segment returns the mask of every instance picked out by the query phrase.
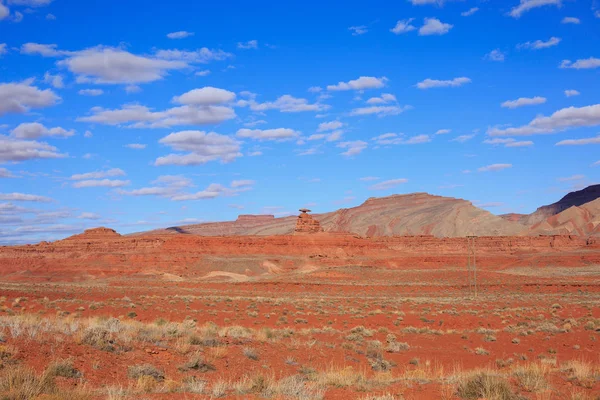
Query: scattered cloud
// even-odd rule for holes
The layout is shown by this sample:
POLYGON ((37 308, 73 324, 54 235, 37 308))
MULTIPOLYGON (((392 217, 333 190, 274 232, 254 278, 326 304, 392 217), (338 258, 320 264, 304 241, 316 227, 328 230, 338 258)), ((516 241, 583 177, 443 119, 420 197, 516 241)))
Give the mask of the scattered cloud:
POLYGON ((491 53, 486 54, 485 59, 492 61, 495 61, 500 62, 505 61, 505 53, 503 52, 499 49, 495 49, 490 52, 491 53))
POLYGON ((562 130, 566 130, 581 127, 595 126, 600 125, 600 104, 581 107, 570 107, 561 109, 555 112, 549 117, 543 116, 539 116, 534 119, 528 124, 520 127, 512 128, 489 128, 487 132, 489 136, 518 136, 540 134, 547 134, 562 130))
POLYGON ((99 96, 105 93, 104 92, 102 89, 82 89, 78 91, 78 94, 86 96, 99 96))
POLYGON ((580 95, 580 92, 576 90, 565 90, 564 93, 566 97, 571 97, 580 95))
POLYGON ((580 175, 574 175, 567 177, 563 177, 556 179, 560 182, 565 182, 576 181, 585 179, 585 177, 586 176, 578 174, 580 175))
POLYGON ((100 215, 99 215, 95 213, 86 212, 82 212, 79 216, 75 217, 78 219, 95 220, 101 219, 100 215))
POLYGON ((367 26, 363 25, 359 26, 352 26, 347 29, 350 31, 351 31, 353 36, 363 35, 364 34, 368 32, 367 26))
POLYGON ((0 57, 8 52, 7 48, 7 44, 5 43, 0 43, 0 57))
POLYGON ((398 35, 399 34, 405 33, 416 30, 416 28, 412 23, 414 20, 414 18, 408 18, 410 19, 398 20, 396 24, 390 31, 398 35))
POLYGON ((420 89, 424 89, 444 87, 459 87, 466 84, 471 83, 471 79, 466 77, 459 77, 449 80, 442 80, 426 79, 420 82, 415 86, 420 89))
POLYGON ((257 49, 258 47, 258 41, 256 40, 249 40, 251 41, 243 42, 238 42, 237 44, 237 48, 240 49, 257 49))
POLYGON ((136 196, 156 196, 168 198, 182 194, 182 190, 189 187, 193 187, 192 181, 188 178, 181 175, 163 175, 152 181, 153 186, 130 190, 124 190, 120 189, 116 192, 123 195, 136 196))
POLYGON ((141 150, 146 148, 147 146, 146 144, 132 143, 133 144, 128 144, 124 146, 130 149, 141 150))
POLYGON ((7 3, 12 5, 34 7, 43 7, 48 5, 54 0, 8 0, 7 3))
POLYGON ((10 171, 5 168, 0 168, 0 178, 11 178, 15 177, 10 171))
POLYGON ((100 179, 110 177, 120 176, 124 176, 127 174, 121 169, 117 168, 113 168, 105 171, 98 171, 86 173, 79 174, 75 174, 70 177, 71 180, 81 180, 100 179))
POLYGON ((580 19, 575 17, 564 17, 561 22, 563 24, 580 24, 580 19))
POLYGON ((288 140, 298 137, 300 133, 292 129, 287 128, 265 129, 267 130, 255 129, 244 129, 246 128, 237 130, 236 136, 240 138, 245 138, 262 141, 277 140, 275 141, 288 140))
POLYGON ((252 111, 261 112, 269 110, 278 110, 281 112, 296 112, 319 111, 328 110, 330 106, 318 103, 310 104, 307 99, 301 98, 296 98, 290 95, 284 95, 272 102, 257 103, 255 99, 252 98, 248 100, 239 100, 237 103, 238 106, 244 107, 248 106, 252 111))
POLYGON ((68 54, 68 52, 58 50, 58 45, 54 44, 42 44, 29 42, 22 45, 20 51, 22 54, 31 55, 39 55, 45 57, 57 57, 62 56, 68 54))
POLYGON ((10 11, 8 7, 6 7, 0 0, 0 21, 4 20, 6 18, 10 15, 10 11))
POLYGON ((595 162, 591 165, 594 166, 600 166, 600 160, 595 162))
POLYGON ((43 125, 39 123, 22 123, 11 131, 11 136, 20 139, 36 139, 44 136, 48 136, 69 137, 74 135, 74 130, 67 130, 61 127, 56 127, 48 129, 43 125))
POLYGON ((235 93, 223 89, 212 87, 202 87, 204 88, 194 89, 185 93, 180 96, 173 97, 173 102, 186 105, 205 106, 226 103, 233 101, 236 97, 235 93))
POLYGON ((600 58, 591 57, 587 59, 579 59, 574 62, 570 60, 563 60, 560 65, 560 68, 579 69, 594 69, 600 67, 600 58))
POLYGON ((447 134, 451 132, 451 130, 449 129, 441 129, 435 132, 436 135, 447 134))
POLYGON ((377 77, 362 76, 357 79, 346 82, 340 82, 335 85, 328 85, 326 90, 333 91, 363 90, 370 89, 375 89, 384 87, 388 79, 384 77, 377 78, 377 77))
POLYGON ((478 171, 481 172, 500 171, 505 169, 512 168, 512 164, 492 164, 490 165, 489 165, 478 168, 478 171))
POLYGON ((130 181, 121 180, 101 179, 94 179, 92 180, 81 180, 76 182, 71 185, 75 188, 84 188, 103 187, 116 188, 125 186, 130 184, 130 181))
POLYGON ((551 47, 558 45, 561 41, 561 39, 557 37, 552 37, 546 41, 538 40, 531 42, 530 41, 523 43, 517 45, 517 48, 522 49, 529 49, 536 50, 543 49, 551 47))
POLYGON ((59 152, 57 148, 46 143, 30 140, 21 140, 1 135, 0 136, 0 163, 7 162, 19 162, 36 159, 44 159, 63 158, 68 156, 59 152))
POLYGON ((393 94, 385 93, 378 97, 374 97, 370 98, 365 102, 368 104, 382 104, 393 103, 398 102, 396 98, 393 94))
POLYGON ((88 131, 85 132, 84 135, 85 138, 89 138, 93 137, 93 133, 92 132, 88 130, 88 131))
POLYGON ((560 7, 563 0, 520 0, 520 4, 512 9, 509 14, 511 16, 514 18, 520 18, 523 14, 532 10, 533 9, 549 5, 554 5, 560 7))
POLYGON ((368 176, 367 177, 363 177, 359 178, 360 181, 364 181, 364 182, 380 180, 381 179, 380 177, 368 176))
POLYGON ((513 109, 525 106, 537 105, 546 103, 547 99, 544 97, 537 96, 532 98, 519 98, 515 100, 506 101, 501 104, 501 107, 513 109))
POLYGON ((173 32, 166 34, 167 38, 172 39, 183 39, 194 35, 194 33, 193 32, 183 31, 175 31, 177 32, 173 32))
POLYGON ((376 106, 362 107, 353 109, 350 113, 351 116, 359 116, 370 115, 374 114, 381 117, 392 115, 397 115, 402 113, 413 108, 413 107, 409 105, 403 106, 399 106, 396 105, 392 106, 376 106))
POLYGON ((559 141, 556 145, 557 146, 572 145, 583 145, 596 144, 600 144, 600 136, 598 136, 594 138, 576 139, 571 139, 559 141))
POLYGON ((46 72, 44 76, 44 83, 50 84, 52 87, 60 89, 60 88, 64 88, 64 81, 62 76, 60 75, 53 75, 48 72, 46 72))
POLYGON ((195 72, 195 76, 207 76, 212 72, 209 70, 201 70, 203 71, 199 71, 195 72))
POLYGON ((403 178, 399 178, 397 179, 393 179, 380 182, 373 185, 368 188, 371 190, 388 190, 393 188, 397 186, 408 182, 408 179, 403 178))
POLYGON ((129 94, 137 93, 142 91, 141 87, 137 85, 128 85, 125 87, 125 91, 128 95, 129 94))
POLYGON ((332 122, 328 122, 320 123, 318 126, 317 132, 322 132, 334 130, 338 129, 343 127, 344 125, 345 124, 340 121, 330 121, 332 122))
POLYGON ((466 11, 461 13, 461 16, 466 17, 474 15, 475 13, 479 11, 479 9, 478 7, 474 7, 466 11))
POLYGON ((483 143, 487 144, 498 145, 502 145, 505 147, 529 147, 535 144, 531 141, 517 141, 516 139, 510 138, 494 138, 492 139, 486 139, 483 143))
POLYGON ((407 145, 420 144, 427 143, 431 141, 431 137, 425 134, 412 136, 407 138, 402 134, 391 133, 387 133, 375 137, 371 139, 378 145, 407 145))
POLYGON ((44 108, 52 106, 58 103, 62 99, 50 89, 41 90, 32 85, 34 81, 32 78, 21 82, 4 83, 0 84, 0 116, 10 113, 25 113, 31 109, 40 108, 44 108))
POLYGON ((450 141, 462 143, 466 142, 470 140, 476 136, 476 134, 464 134, 466 135, 461 135, 452 139, 450 141))
POLYGON ((5 201, 17 201, 38 202, 51 202, 52 200, 51 198, 43 196, 28 194, 14 192, 12 193, 0 193, 0 200, 5 201))
POLYGON ((155 166, 172 165, 200 165, 212 161, 219 160, 224 163, 230 162, 241 156, 240 147, 240 143, 231 137, 212 132, 207 133, 203 131, 187 130, 189 131, 174 132, 159 140, 159 143, 166 145, 177 151, 187 152, 187 154, 178 154, 176 153, 157 158, 155 162, 155 166))
POLYGON ((453 27, 453 25, 446 23, 441 22, 438 18, 424 18, 424 24, 419 30, 419 35, 423 36, 434 35, 443 35, 448 33, 453 27))
POLYGON ((341 154, 348 157, 354 156, 359 154, 368 147, 368 143, 360 140, 353 141, 341 142, 336 146, 340 148, 347 150, 341 153, 341 154))

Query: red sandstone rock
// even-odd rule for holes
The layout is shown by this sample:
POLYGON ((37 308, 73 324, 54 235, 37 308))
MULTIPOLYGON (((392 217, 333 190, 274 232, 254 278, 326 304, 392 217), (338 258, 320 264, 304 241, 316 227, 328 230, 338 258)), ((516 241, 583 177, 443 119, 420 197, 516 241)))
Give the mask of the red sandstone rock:
POLYGON ((301 214, 298 216, 295 229, 295 234, 316 233, 323 231, 318 220, 313 219, 313 217, 309 214, 310 210, 306 209, 301 209, 301 214))

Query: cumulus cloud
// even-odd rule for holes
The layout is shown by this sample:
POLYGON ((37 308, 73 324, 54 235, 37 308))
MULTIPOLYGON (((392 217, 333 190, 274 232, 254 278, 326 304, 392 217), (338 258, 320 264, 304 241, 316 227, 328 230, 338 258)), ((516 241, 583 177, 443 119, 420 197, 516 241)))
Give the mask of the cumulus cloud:
POLYGON ((314 134, 309 136, 307 139, 309 141, 319 140, 323 140, 323 139, 328 142, 332 142, 340 140, 342 137, 344 132, 341 130, 336 130, 329 133, 314 134))
POLYGON ((7 48, 7 44, 5 43, 0 43, 0 57, 8 52, 7 48))
POLYGON ((489 165, 478 168, 478 172, 482 172, 499 171, 513 167, 512 166, 512 164, 492 164, 490 165, 489 165))
POLYGON ((497 145, 501 145, 505 147, 529 147, 535 144, 531 141, 518 141, 512 138, 494 138, 492 139, 487 139, 482 142, 486 144, 497 145))
POLYGON ((368 143, 360 140, 355 141, 340 142, 337 147, 345 149, 347 150, 341 153, 341 154, 348 157, 360 154, 364 150, 368 147, 368 143))
POLYGON ((390 103, 397 102, 396 98, 393 94, 385 93, 378 97, 374 97, 370 98, 366 101, 368 105, 369 104, 385 104, 390 103))
POLYGON ((86 96, 99 96, 103 94, 105 92, 101 89, 83 89, 78 91, 78 94, 86 96))
POLYGON ((195 76, 207 76, 212 72, 209 70, 200 70, 202 71, 197 71, 195 74, 195 76))
POLYGON ((479 9, 478 7, 474 7, 466 11, 461 13, 461 16, 466 17, 474 15, 479 9))
POLYGON ((130 184, 130 181, 121 180, 101 179, 93 179, 91 180, 81 180, 76 182, 71 185, 75 188, 82 188, 103 187, 116 188, 125 186, 130 184))
POLYGON ((231 182, 230 186, 233 188, 239 188, 251 186, 255 184, 256 182, 253 180, 235 180, 231 182))
POLYGON ((351 116, 377 115, 378 117, 382 117, 392 115, 397 115, 402 113, 413 108, 409 105, 403 106, 393 105, 395 106, 376 106, 362 107, 353 109, 350 113, 351 116))
POLYGON ((41 7, 49 5, 53 0, 8 0, 8 4, 16 5, 20 6, 37 7, 41 7))
POLYGON ((419 30, 419 35, 423 36, 434 35, 443 35, 448 33, 453 27, 453 25, 446 23, 441 22, 438 18, 424 18, 424 24, 419 30))
POLYGON ((126 147, 131 149, 140 150, 144 149, 148 146, 146 144, 132 143, 133 144, 128 144, 123 147, 126 147))
POLYGON ((509 15, 515 18, 519 18, 525 13, 533 9, 549 5, 554 5, 560 7, 563 2, 560 0, 520 0, 519 5, 511 9, 509 15))
POLYGON ((498 49, 496 49, 487 54, 486 55, 485 57, 487 60, 501 62, 505 60, 505 53, 498 49))
POLYGON ((544 97, 537 96, 532 98, 519 98, 515 100, 506 101, 501 104, 501 107, 513 109, 525 106, 544 104, 548 100, 544 97))
POLYGON ((63 77, 60 75, 55 75, 51 74, 47 71, 44 76, 44 82, 48 84, 49 84, 55 88, 64 88, 64 84, 63 77))
POLYGON ((10 15, 10 11, 8 7, 6 7, 0 0, 0 21, 1 21, 6 18, 10 15))
POLYGON ((520 127, 500 128, 494 127, 488 129, 487 133, 491 136, 518 136, 540 134, 547 134, 579 127, 587 127, 600 125, 600 104, 581 107, 570 107, 561 109, 555 112, 549 117, 543 116, 539 116, 534 119, 528 124, 520 127))
POLYGON ((556 146, 577 145, 579 145, 600 144, 600 136, 598 136, 594 138, 574 139, 563 140, 556 143, 556 146))
POLYGON ((45 57, 57 57, 62 56, 69 53, 64 51, 59 50, 57 44, 45 44, 35 43, 30 42, 22 45, 20 51, 22 54, 31 55, 39 55, 45 57))
POLYGON ((105 171, 98 171, 86 173, 72 175, 70 179, 73 180, 81 180, 100 179, 110 177, 120 176, 124 176, 127 174, 121 169, 117 168, 113 168, 105 171))
POLYGON ((240 49, 257 49, 258 47, 258 41, 256 40, 249 40, 251 41, 243 42, 238 42, 237 44, 237 48, 240 49))
POLYGON ((10 171, 5 168, 0 168, 0 178, 13 178, 14 176, 10 171))
POLYGON ((281 112, 295 112, 318 111, 328 110, 330 106, 318 103, 310 104, 307 99, 301 98, 296 98, 290 95, 284 95, 272 102, 257 103, 254 98, 247 100, 239 100, 236 105, 243 107, 248 107, 253 111, 261 112, 269 110, 278 110, 281 112))
POLYGON ((451 132, 451 130, 449 129, 441 129, 435 132, 436 135, 447 134, 451 132))
POLYGON ((417 88, 422 89, 436 88, 443 87, 458 87, 471 82, 471 79, 466 77, 459 77, 449 80, 442 80, 426 79, 423 81, 416 84, 417 88))
POLYGON ((333 121, 329 122, 319 123, 317 131, 320 132, 334 130, 338 129, 344 126, 344 125, 345 124, 340 121, 333 121))
POLYGON ((180 61, 186 63, 192 63, 206 64, 213 61, 222 61, 234 56, 233 54, 220 50, 203 47, 199 49, 191 51, 175 49, 168 49, 158 50, 155 54, 156 57, 163 60, 180 61))
POLYGON ((0 116, 10 113, 24 113, 31 109, 48 107, 55 104, 62 99, 49 89, 41 90, 32 85, 34 79, 29 79, 22 82, 18 82, 4 83, 0 84, 0 116))
POLYGON ((552 47, 558 45, 561 41, 561 39, 557 37, 552 37, 546 41, 538 40, 532 42, 530 41, 523 43, 517 45, 517 48, 522 49, 528 49, 537 50, 552 47))
POLYGON ((348 28, 352 33, 353 36, 356 36, 364 34, 368 32, 368 30, 366 26, 364 25, 360 25, 362 26, 352 26, 348 28))
POLYGON ((574 62, 570 60, 563 60, 560 65, 560 68, 581 69, 594 69, 600 67, 600 58, 591 57, 587 59, 579 59, 574 62))
POLYGON ((375 137, 371 139, 378 145, 405 145, 420 144, 427 143, 431 141, 431 137, 428 135, 418 135, 406 138, 403 134, 390 133, 386 133, 375 137))
POLYGON ((393 188, 401 184, 407 183, 409 179, 401 178, 396 178, 398 179, 393 179, 380 182, 370 186, 369 189, 372 190, 388 190, 393 188))
POLYGON ((63 158, 68 156, 59 152, 57 148, 46 143, 30 140, 20 140, 2 135, 0 135, 0 163, 5 162, 19 162, 36 159, 42 159, 63 158))
POLYGON ((186 131, 174 132, 159 140, 159 143, 166 145, 177 151, 189 152, 186 154, 170 154, 156 159, 155 166, 170 165, 197 165, 204 164, 211 161, 219 160, 224 163, 233 161, 236 158, 242 156, 239 142, 230 137, 213 132, 208 132, 190 130, 186 131))
POLYGON ((575 17, 564 17, 561 22, 563 24, 580 24, 580 19, 575 17))
POLYGON ((569 97, 576 96, 580 95, 580 92, 576 90, 574 90, 570 89, 572 90, 565 90, 564 93, 566 97, 569 97))
POLYGON ((574 175, 567 177, 561 177, 557 179, 560 182, 565 182, 576 181, 585 179, 585 176, 580 174, 576 175, 574 175))
POLYGON ((390 31, 398 35, 399 34, 405 33, 416 30, 416 27, 412 25, 414 18, 408 18, 410 19, 398 20, 396 24, 390 31))
POLYGON ((194 33, 193 32, 183 31, 175 31, 177 32, 173 32, 166 34, 167 38, 172 39, 181 39, 189 37, 194 35, 194 33))
POLYGON ((28 194, 14 192, 12 193, 0 193, 0 200, 5 201, 18 201, 39 202, 51 202, 52 200, 51 198, 43 196, 28 194))
POLYGON ((476 136, 476 134, 464 134, 466 135, 461 135, 454 138, 451 141, 455 142, 464 143, 470 140, 476 136))
POLYGON ((233 101, 236 97, 235 93, 223 89, 212 87, 202 87, 204 88, 194 89, 185 93, 180 96, 173 97, 174 102, 187 105, 200 105, 198 106, 212 105, 226 103, 233 101))
POLYGON ((380 88, 384 87, 388 79, 384 77, 377 78, 377 77, 362 76, 357 79, 346 82, 340 82, 335 85, 328 85, 326 90, 333 91, 363 90, 369 89, 373 89, 380 88))
POLYGON ((163 175, 152 181, 153 186, 130 190, 128 191, 120 189, 116 192, 124 195, 137 196, 156 196, 169 198, 182 193, 182 189, 194 186, 193 185, 192 181, 187 177, 180 175, 163 175))
POLYGON ((61 127, 56 127, 48 129, 43 125, 39 123, 22 123, 11 131, 11 136, 20 139, 36 139, 44 136, 48 136, 69 137, 74 135, 74 130, 67 130, 61 127))
POLYGON ((244 129, 246 128, 237 130, 236 136, 240 138, 245 138, 262 141, 275 140, 287 140, 292 139, 298 137, 300 133, 292 129, 287 128, 265 129, 267 130, 255 129, 244 129))

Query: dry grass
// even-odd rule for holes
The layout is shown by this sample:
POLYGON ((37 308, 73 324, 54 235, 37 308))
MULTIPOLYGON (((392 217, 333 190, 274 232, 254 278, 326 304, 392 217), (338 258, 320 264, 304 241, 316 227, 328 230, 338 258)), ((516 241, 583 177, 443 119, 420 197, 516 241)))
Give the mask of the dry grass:
POLYGON ((529 392, 540 392, 549 388, 549 385, 546 378, 551 371, 550 365, 543 363, 533 363, 525 366, 520 366, 515 369, 513 373, 519 384, 523 389, 529 392))
POLYGON ((599 377, 600 379, 600 370, 587 361, 581 360, 572 360, 563 364, 562 369, 565 373, 566 371, 569 375, 569 379, 575 380, 578 384, 584 387, 589 388, 593 387, 594 384, 599 377))
POLYGON ((490 371, 480 371, 466 376, 459 380, 457 390, 457 394, 461 399, 475 400, 483 398, 487 400, 518 400, 519 398, 512 390, 508 381, 502 377, 490 371))

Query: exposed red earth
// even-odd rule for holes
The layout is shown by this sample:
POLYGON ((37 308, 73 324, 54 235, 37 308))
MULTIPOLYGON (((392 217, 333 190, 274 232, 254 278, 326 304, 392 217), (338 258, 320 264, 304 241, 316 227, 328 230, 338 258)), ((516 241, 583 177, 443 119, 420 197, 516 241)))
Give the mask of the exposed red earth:
MULTIPOLYGON (((0 248, 0 380, 27 367, 57 385, 28 398, 138 398, 445 399, 597 399, 600 394, 600 240, 594 220, 596 200, 564 209, 527 229, 559 229, 578 234, 552 235, 517 234, 499 235, 512 224, 525 225, 496 217, 463 201, 420 194, 369 200, 362 206, 329 214, 283 218, 241 216, 237 223, 207 224, 124 236, 109 228, 91 229, 61 241, 0 248), (467 234, 487 231, 490 226, 508 227, 476 238, 477 296, 467 280, 467 234), (398 230, 414 229, 417 235, 391 236, 398 230), (262 235, 270 230, 288 229, 292 231, 279 235, 262 235), (399 198, 402 204, 385 210, 399 198), (221 232, 222 236, 207 236, 207 232, 221 232), (241 227, 253 235, 241 235, 241 227)), ((0 394, 16 393, 0 383, 0 394)))

